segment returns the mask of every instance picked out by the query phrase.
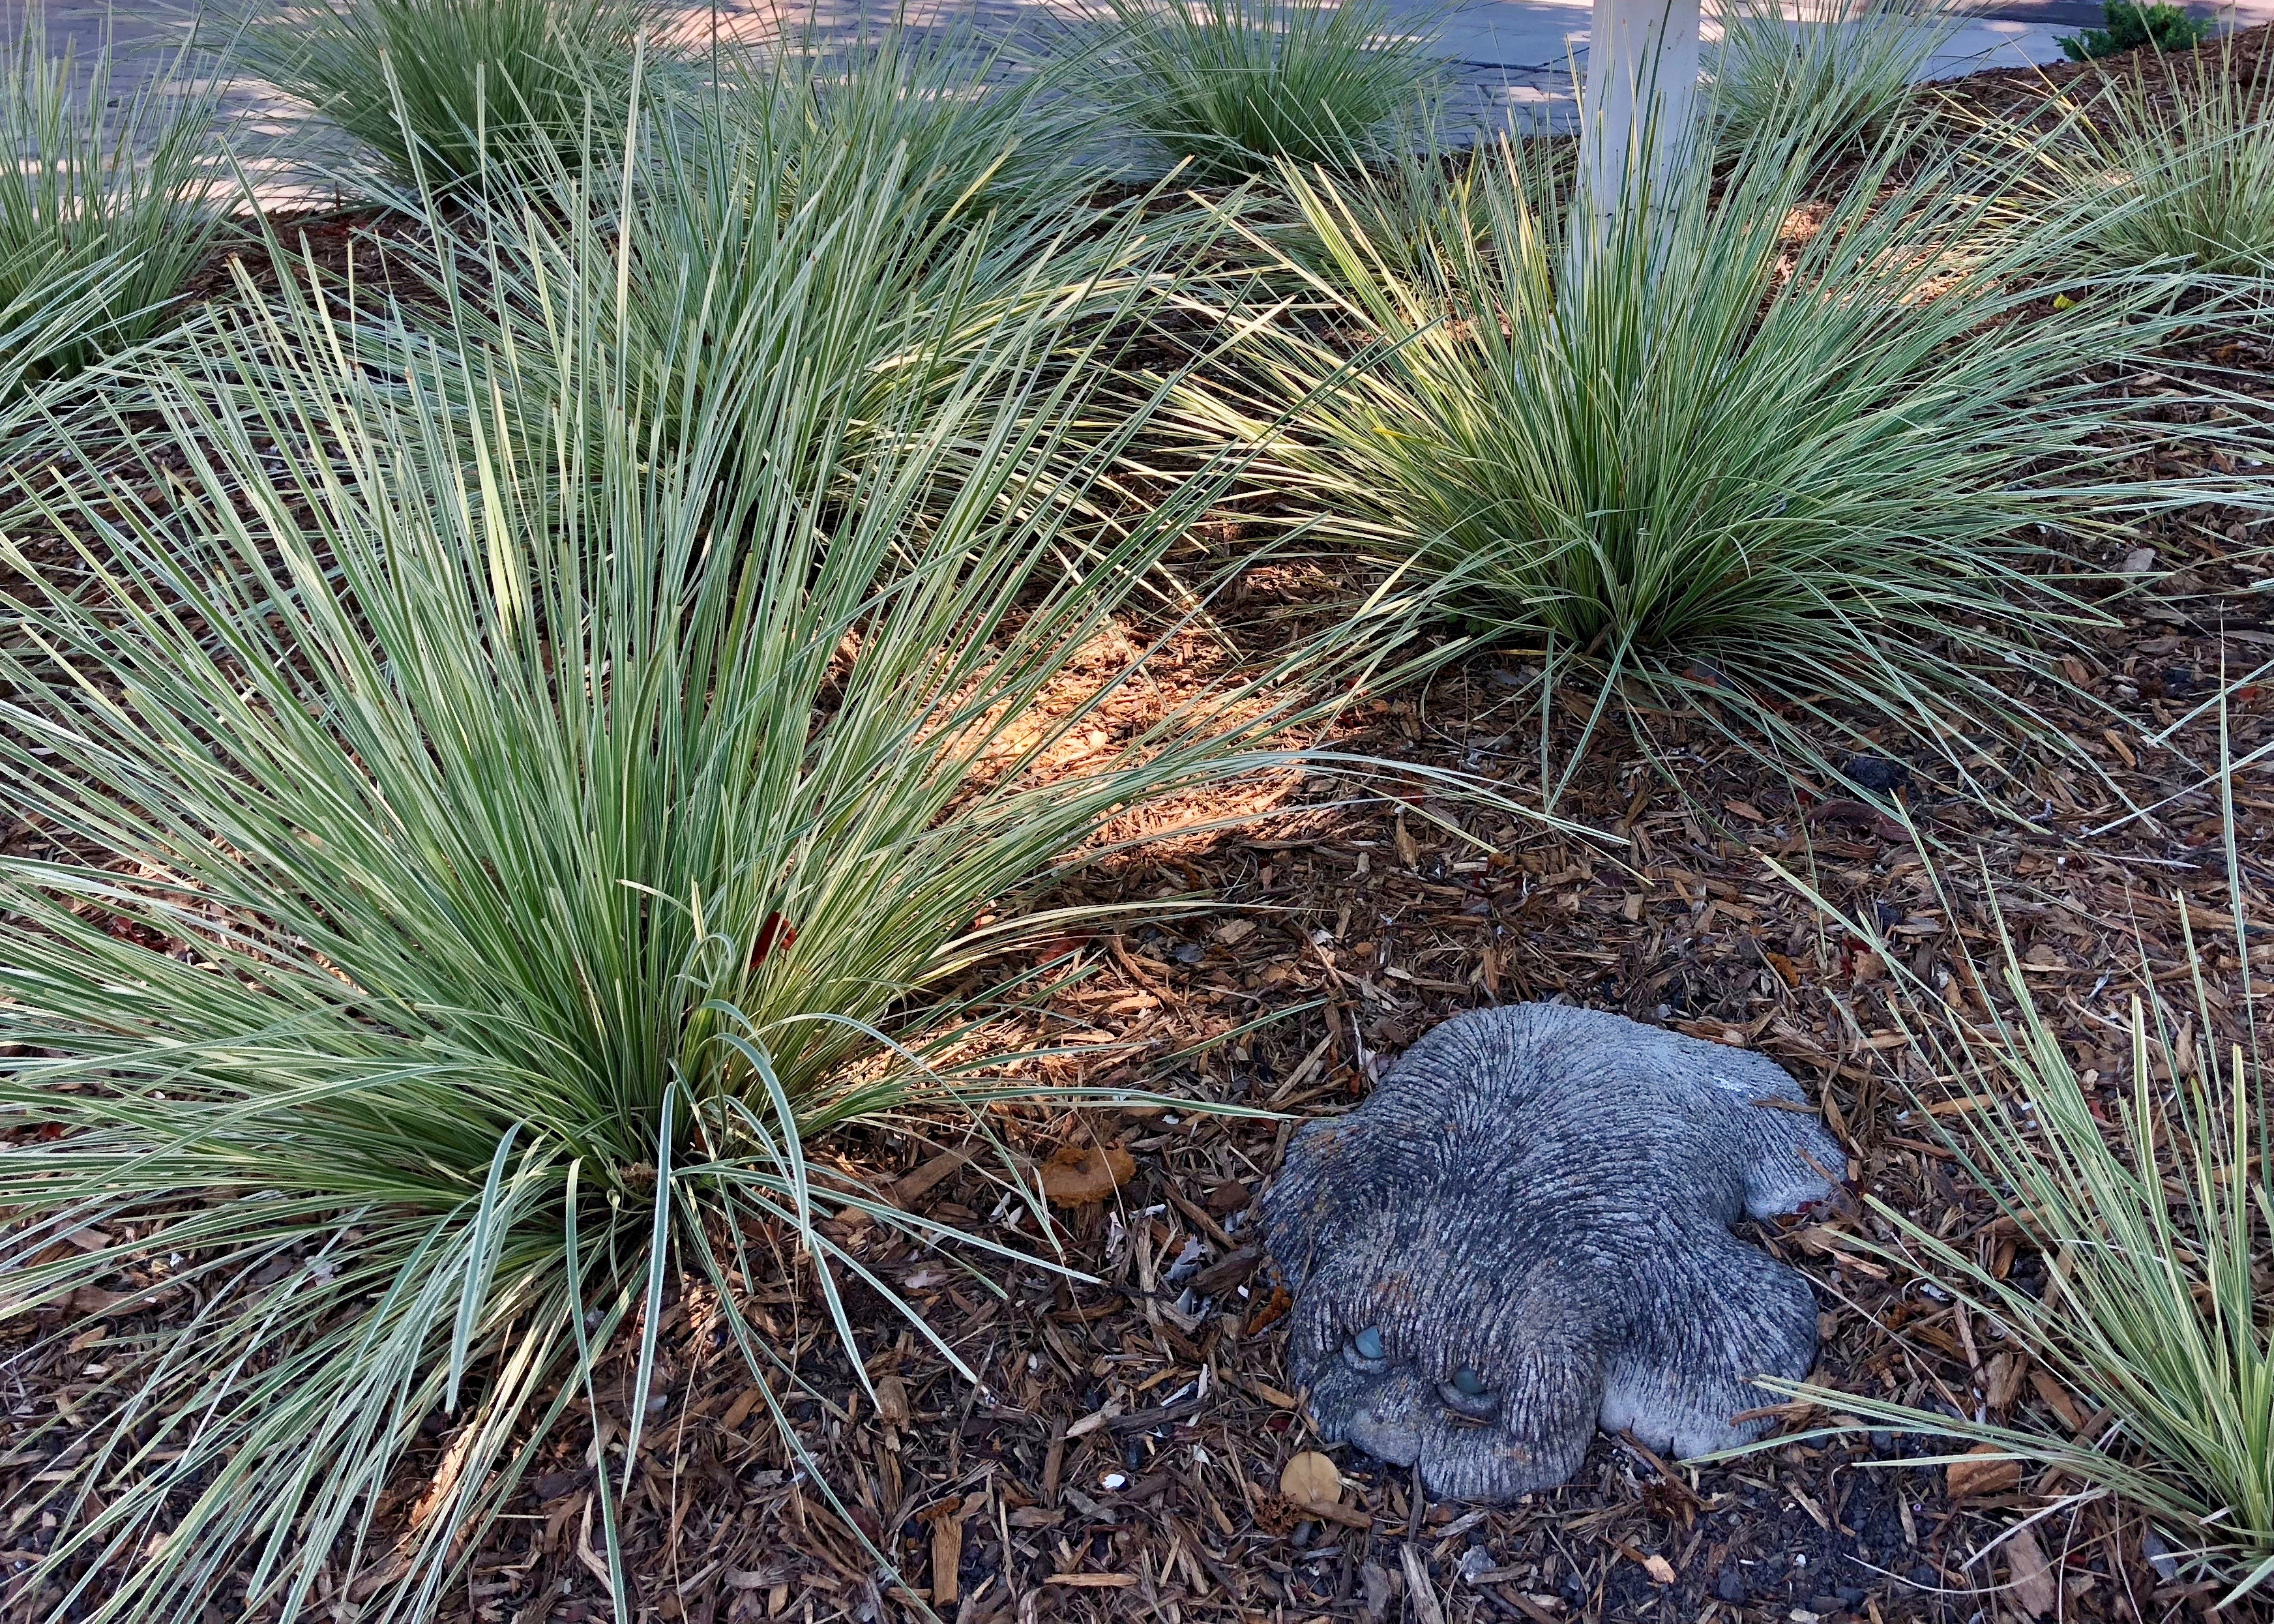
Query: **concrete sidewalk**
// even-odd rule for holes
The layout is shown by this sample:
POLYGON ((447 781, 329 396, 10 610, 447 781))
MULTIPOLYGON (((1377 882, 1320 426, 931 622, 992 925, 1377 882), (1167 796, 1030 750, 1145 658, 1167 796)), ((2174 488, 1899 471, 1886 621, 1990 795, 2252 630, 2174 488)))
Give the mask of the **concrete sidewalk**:
MULTIPOLYGON (((1470 104, 1476 110, 1495 109, 1517 121, 1565 126, 1576 112, 1574 72, 1584 73, 1590 19, 1589 0, 1468 0, 1446 24, 1442 39, 1470 104)), ((1992 0, 1954 32, 1931 56, 1923 79, 1941 81, 1986 70, 2053 64, 2067 60, 2058 41, 2104 19, 2098 0, 1992 0)), ((2274 0, 2242 0, 2218 14, 2223 26, 2244 27, 2274 19, 2274 0)), ((1803 10, 1787 0, 1786 14, 1796 31, 1813 25, 1797 19, 1826 14, 1814 0, 1803 10)), ((1719 35, 1709 0, 1704 33, 1708 44, 1719 35)))
MULTIPOLYGON (((1435 0, 1389 0, 1391 15, 1411 27, 1439 22, 1439 41, 1461 91, 1449 114, 1464 123, 1515 119, 1520 127, 1566 125, 1576 110, 1573 74, 1585 72, 1591 0, 1457 0, 1449 14, 1435 0)), ((2104 21, 2100 0, 1984 0, 1932 56, 1923 79, 1945 79, 1987 70, 2064 62, 2059 40, 2104 21)), ((919 26, 945 26, 970 19, 1005 37, 1035 33, 1037 19, 1081 26, 1083 0, 907 0, 900 13, 919 26)), ((818 17, 821 32, 858 33, 862 17, 875 19, 892 0, 723 0, 719 16, 762 25, 767 16, 818 17)), ((2274 20, 2274 0, 2234 0, 2215 11, 2223 27, 2243 27, 2274 20)), ((1783 0, 1795 30, 1810 26, 1799 19, 1824 16, 1841 0, 1783 0)), ((1714 0, 1706 0, 1705 39, 1718 38, 1714 0)), ((699 26, 712 14, 707 8, 684 13, 699 26)), ((2202 16, 2215 13, 2198 0, 2188 8, 2202 16)))
MULTIPOLYGON (((1525 129, 1567 127, 1576 109, 1572 74, 1584 71, 1590 16, 1589 0, 1463 0, 1446 16, 1429 0, 1389 0, 1392 14, 1418 26, 1442 17, 1441 44, 1458 87, 1447 116, 1459 124, 1490 127, 1508 120, 1525 129)), ((2102 20, 2098 0, 1991 0, 1934 54, 1924 78, 1948 79, 1986 69, 2059 62, 2059 39, 2102 20)), ((73 42, 83 59, 99 49, 108 26, 121 59, 121 81, 131 82, 132 64, 159 62, 196 14, 192 7, 168 0, 47 0, 50 43, 73 42)), ((674 34, 692 45, 719 36, 747 39, 779 19, 808 25, 820 39, 855 37, 892 14, 893 0, 719 0, 717 4, 681 4, 674 34)), ((898 9, 911 26, 925 31, 974 26, 989 36, 1036 41, 1050 29, 1085 26, 1081 0, 906 0, 898 9)), ((230 110, 246 118, 248 136, 284 129, 293 109, 269 87, 256 81, 237 86, 230 110)), ((2223 26, 2247 26, 2274 19, 2274 0, 2240 0, 2218 12, 2223 26)), ((0 25, 19 26, 28 0, 0 0, 0 25)), ((1813 16, 1827 0, 1786 0, 1788 18, 1804 2, 1813 16)), ((1715 37, 1709 0, 1706 37, 1715 37)))
MULTIPOLYGON (((1449 14, 1434 0, 1389 0, 1392 17, 1415 28, 1437 21, 1440 44, 1460 90, 1448 115, 1464 124, 1492 124, 1510 118, 1520 127, 1562 127, 1576 114, 1574 73, 1585 73, 1591 0, 1457 0, 1449 14)), ((1988 70, 2064 62, 2058 41, 2104 20, 2100 0, 1986 0, 1933 55, 1923 79, 1945 79, 1988 70)), ((1080 27, 1084 17, 1082 0, 907 0, 900 11, 914 26, 945 27, 970 20, 1003 37, 1034 34, 1040 20, 1080 27)), ((862 18, 875 19, 892 0, 721 0, 722 27, 764 24, 768 17, 815 18, 821 33, 858 34, 862 18)), ((2223 26, 2241 27, 2274 20, 2274 0, 2238 0, 2216 11, 2223 26)), ((1797 31, 1804 16, 1821 17, 1840 0, 1784 0, 1786 14, 1797 31)), ((1713 0, 1706 0, 1705 37, 1718 38, 1713 0)), ((693 26, 706 29, 712 11, 707 8, 684 12, 693 26)), ((2188 9, 2210 16, 2200 0, 2188 9)))

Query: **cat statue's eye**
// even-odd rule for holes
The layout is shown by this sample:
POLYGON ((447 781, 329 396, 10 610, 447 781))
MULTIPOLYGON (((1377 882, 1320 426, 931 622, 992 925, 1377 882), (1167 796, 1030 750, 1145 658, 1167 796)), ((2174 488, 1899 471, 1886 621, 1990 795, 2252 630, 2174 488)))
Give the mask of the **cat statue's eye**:
POLYGON ((1360 1357, 1371 1360, 1378 1360, 1386 1357, 1385 1344, 1380 1327, 1369 1327, 1359 1331, 1353 1340, 1352 1347, 1360 1357))
POLYGON ((1499 1410, 1499 1398, 1487 1382, 1481 1372, 1472 1366, 1458 1367, 1449 1380, 1439 1384, 1437 1390, 1449 1420, 1464 1425, 1485 1425, 1499 1410))

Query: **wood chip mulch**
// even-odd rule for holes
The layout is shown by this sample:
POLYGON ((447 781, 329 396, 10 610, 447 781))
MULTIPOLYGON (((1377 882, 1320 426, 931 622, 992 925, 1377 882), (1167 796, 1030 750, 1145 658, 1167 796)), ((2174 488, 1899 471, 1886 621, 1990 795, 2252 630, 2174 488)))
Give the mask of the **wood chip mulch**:
MULTIPOLYGON (((1355 1103, 1388 1057, 1445 1014, 1493 1001, 1563 997, 1773 1054, 1805 1082, 1849 1147, 1851 1181, 2028 1279, 2045 1267, 1958 1175, 1929 1114, 1944 1095, 1906 1062, 1888 1015, 1889 967, 1827 928, 1769 863, 1809 876, 1836 907, 1876 918, 1911 969, 1971 1008, 1967 965, 1995 955, 1992 897, 2034 991, 2090 1082, 2112 1091, 2124 1072, 2125 1009, 2142 966, 2167 987, 2182 974, 2181 917, 2209 949, 2217 1040, 2240 1013, 2218 802, 2199 770, 2215 753, 2215 716, 2180 725, 2164 750, 2145 746, 2232 676, 2274 658, 2274 630, 2251 615, 2267 566, 2236 558, 2193 563, 2193 598, 2134 598, 2085 683, 2134 726, 2073 709, 2086 758, 2014 756, 2005 816, 1938 791, 1916 753, 1901 799, 1928 850, 1858 786, 1781 777, 1695 718, 1661 722, 1674 777, 1600 745, 1557 810, 1593 838, 1440 797, 1352 804, 1323 776, 1276 786, 1277 811, 1238 831, 1160 837, 1088 883, 1094 899, 1158 900, 1157 921, 1054 944, 1053 1040, 1100 1059, 1050 1061, 1044 1081, 1133 1086, 1157 1079, 1194 1101, 1291 1114, 1279 1119, 1171 1109, 998 1108, 990 1121, 1022 1164, 1127 1162, 1112 1197, 1060 1211, 1072 1281, 1035 1267, 988 1279, 869 1231, 838 1229, 980 1376, 970 1385, 873 1296, 852 1295, 880 1414, 861 1395, 810 1279, 790 1270, 743 1300, 821 1398, 784 1396, 838 1503, 799 1466, 699 1290, 674 1303, 624 1531, 646 1617, 697 1620, 904 1619, 925 1604, 960 1623, 1129 1617, 1294 1620, 2022 1619, 2050 1593, 2062 1620, 2157 1620, 2203 1612, 2213 1596, 2162 1576, 2139 1517, 2104 1500, 2071 1507, 1999 1543, 2015 1521, 2076 1491, 2055 1474, 1901 1465, 1936 1446, 1884 1433, 1780 1447, 1729 1465, 1671 1466, 1627 1440, 1601 1438, 1572 1485, 1499 1510, 1429 1501, 1407 1477, 1341 1449, 1342 1500, 1329 1515, 1280 1495, 1286 1462, 1316 1445, 1281 1366, 1283 1297, 1248 1234, 1248 1211, 1299 1117, 1355 1103), (878 1583, 863 1537, 892 1557, 903 1583, 878 1583)), ((1853 1201, 1758 1237, 1818 1283, 1826 1382, 2079 1435, 2104 1423, 1989 1325, 1844 1243, 1882 1229, 1853 1201)), ((605 1618, 586 1408, 579 1403, 446 1615, 486 1624, 605 1618)), ((1523 661, 1493 653, 1367 705, 1343 746, 1484 774, 1518 803, 1537 801, 1523 661)), ((918 1212, 1031 1248, 1001 1173, 937 1130, 855 1133, 831 1148, 918 1212)), ((2263 925, 2269 798, 2253 778, 2235 796, 2247 919, 2263 925)), ((2255 684, 2236 693, 2228 725, 2238 757, 2274 740, 2274 703, 2255 684)), ((440 1427, 403 1475, 407 1506, 449 1445, 440 1427)), ((631 1373, 603 1388, 602 1428, 625 1436, 631 1373)), ((1176 811, 1189 823, 1257 807, 1196 798, 1176 811)), ((73 1383, 59 1371, 19 1402, 70 1402, 73 1383)), ((1252 601, 1306 594, 1266 566, 1252 601)))
MULTIPOLYGON (((1936 1445, 1883 1433, 1779 1446, 1729 1464, 1672 1465, 1626 1439, 1600 1438, 1571 1485, 1501 1509, 1431 1501, 1407 1476, 1339 1448, 1340 1502, 1329 1510, 1282 1497, 1287 1462, 1317 1445, 1282 1367, 1284 1298, 1252 1238, 1250 1211, 1299 1117, 1349 1108, 1403 1047, 1449 1013, 1489 1003, 1561 997, 1769 1053, 1801 1079, 1849 1148, 1850 1181, 2026 1279, 2046 1267, 1960 1176, 1938 1130, 1942 1084, 1909 1063, 1890 1015, 1891 968, 1832 929, 1771 865, 1808 876, 1835 907, 1877 920, 1909 966, 1964 1011, 1980 1006, 1967 963, 1992 964, 2001 919, 2039 1004, 2090 1084, 2112 1092, 2125 1075, 2128 1001, 2142 973, 2184 998, 2183 924, 2207 949, 2213 1041, 2243 1035, 2232 896, 2274 962, 2274 799, 2261 771, 2236 784, 2238 876, 2226 873, 2210 695, 2274 658, 2263 535, 2248 515, 2193 515, 2145 525, 2117 567, 2150 583, 2111 605, 2120 622, 2064 663, 2099 710, 2016 673, 2000 680, 2065 726, 2078 756, 1984 741, 2001 785, 1998 810, 1939 790, 1932 763, 1888 739, 1907 783, 1889 792, 1771 771, 1699 717, 1653 718, 1667 773, 1602 738, 1555 809, 1585 833, 1426 793, 1359 802, 1323 775, 1267 786, 1270 811, 1233 831, 1178 832, 1262 802, 1192 797, 1143 848, 1088 876, 1083 897, 1156 904, 1149 921, 1057 944, 1048 1031, 1067 1056, 1033 1063, 1035 1082, 1164 1087, 1203 1105, 1244 1109, 997 1107, 989 1122, 1024 1169, 1075 1159, 1122 1174, 1111 1197, 1058 1210, 1067 1276, 1037 1267, 975 1274, 863 1226, 838 1230, 980 1377, 968 1383, 872 1294, 849 1293, 880 1407, 862 1396, 808 1271, 755 1282, 744 1304, 821 1397, 783 1396, 836 1500, 792 1455, 700 1290, 673 1302, 624 1525, 643 1618, 707 1624, 943 1617, 965 1624, 1086 1619, 1564 1624, 1570 1620, 2161 1620, 2206 1614, 2216 1593, 2174 1581, 2136 1513, 2103 1498, 2071 1505, 1999 1544, 2019 1518, 2075 1493, 2056 1473, 1901 1465, 1936 1445), (900 1581, 880 1580, 863 1539, 892 1559, 900 1581), (1925 847, 1888 815, 1900 797, 1925 847)), ((1818 1284, 1826 1383, 2077 1436, 2103 1422, 1988 1324, 1849 1244, 1886 1230, 1855 1199, 1757 1237, 1818 1284)), ((443 1616, 488 1624, 607 1617, 590 1452, 595 1417, 580 1400, 443 1616)), ((1517 805, 1539 804, 1535 670, 1502 650, 1364 702, 1338 746, 1480 774, 1517 805)), ((829 1148, 915 1210, 1034 1250, 1000 1169, 942 1124, 858 1131, 829 1148)), ((13 1572, 40 1547, 44 1461, 9 1451, 8 1438, 92 1385, 76 1355, 10 1365, 0 1448, 0 1563, 13 1572)), ((2274 369, 2260 336, 2219 333, 2187 357, 2274 400, 2274 369)), ((2274 690, 2253 681, 2231 696, 2233 756, 2274 743, 2274 690)), ((1313 601, 1318 587, 1267 562, 1250 583, 1258 610, 1313 601)), ((407 1507, 450 1446, 439 1425, 402 1473, 407 1507)), ((599 1426, 620 1441, 632 1398, 629 1367, 604 1388, 599 1426)), ((1559 707, 1550 731, 1568 746, 1578 719, 1559 707)), ((1788 1413, 1790 1432, 1834 1417, 1788 1413)))

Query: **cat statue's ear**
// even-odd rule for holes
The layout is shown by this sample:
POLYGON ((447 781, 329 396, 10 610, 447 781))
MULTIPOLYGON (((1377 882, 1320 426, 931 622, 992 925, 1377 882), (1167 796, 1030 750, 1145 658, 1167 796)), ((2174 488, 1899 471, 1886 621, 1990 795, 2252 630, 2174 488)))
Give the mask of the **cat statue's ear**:
POLYGON ((1804 1376, 1815 1358, 1815 1299, 1805 1277, 1734 1237, 1730 1225, 1828 1196, 1845 1157, 1788 1076, 1769 1060, 1593 1011, 1532 1004, 1473 1012, 1443 1023, 1408 1050, 1363 1105, 1299 1131, 1261 1206, 1265 1244, 1296 1297, 1289 1322, 1289 1365, 1323 1437, 1419 1470, 1433 1493, 1497 1502, 1568 1480, 1600 1421, 1677 1454, 1705 1453, 1760 1435, 1763 1422, 1736 1417, 1774 1402, 1755 1378, 1804 1376))

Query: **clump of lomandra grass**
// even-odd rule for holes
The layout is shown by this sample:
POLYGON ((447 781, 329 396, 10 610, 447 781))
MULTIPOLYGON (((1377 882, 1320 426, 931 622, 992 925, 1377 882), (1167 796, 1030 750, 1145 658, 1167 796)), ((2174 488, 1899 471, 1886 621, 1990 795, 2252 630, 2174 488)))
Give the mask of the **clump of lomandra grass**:
MULTIPOLYGON (((1124 402, 1118 432, 1081 440, 1067 427, 1102 412, 1095 312, 1038 304, 969 343, 950 304, 900 342, 960 357, 952 382, 880 396, 857 436, 830 330, 861 269, 807 290, 797 323, 658 333, 628 313, 614 226, 590 210, 483 246, 551 319, 508 335, 455 282, 415 330, 367 320, 353 334, 314 294, 215 320, 151 374, 150 477, 111 482, 87 462, 65 470, 49 515, 81 550, 62 567, 16 550, 0 659, 0 774, 56 841, 55 855, 0 855, 0 1146, 8 1311, 54 1316, 38 1352, 83 1333, 90 1300, 111 1316, 101 1374, 16 1443, 77 1451, 41 1505, 53 1533, 19 1583, 37 1617, 174 1620, 211 1605, 290 1620, 352 1592, 375 1617, 430 1617, 530 1464, 571 1427, 599 1475, 599 1530, 618 1617, 632 1616, 597 1372, 619 1357, 636 1369, 621 1442, 636 1462, 666 1304, 700 1289, 770 1405, 804 1389, 794 1357, 738 1306, 770 1241, 809 1258, 832 1326, 852 1337, 837 1280, 858 1278, 931 1335, 824 1219, 849 1210, 902 1247, 1004 1249, 901 1209, 811 1154, 843 1125, 894 1113, 961 1114, 1031 1088, 993 1021, 1022 985, 998 955, 1066 929, 1037 888, 1106 848, 1106 831, 1167 795, 1285 765, 1272 742, 1302 694, 1298 661, 1161 713, 1115 720, 1148 654, 1068 688, 1074 659, 1118 636, 1117 605, 1223 483, 1205 474, 1061 565, 1063 531, 1150 410, 1124 402), (439 1427, 446 1463, 403 1522, 388 1493, 407 1448, 439 1427)), ((806 209, 772 263, 793 281, 846 223, 806 209)))
POLYGON ((0 66, 0 406, 42 380, 65 376, 149 337, 179 312, 179 291, 226 223, 229 182, 215 124, 225 84, 184 46, 129 88, 114 85, 109 41, 87 62, 50 47, 43 6, 35 4, 22 16, 0 66))
POLYGON ((1804 9, 1798 21, 1788 21, 1782 5, 1769 0, 1730 0, 1718 10, 1722 35, 1712 53, 1709 109, 1720 148, 1732 153, 1761 138, 1804 127, 1823 150, 1833 151, 1879 137, 1911 104, 1916 82, 1963 21, 1963 11, 1946 0, 1870 0, 1858 11, 1843 4, 1804 9))
MULTIPOLYGON (((2274 1261, 2274 1215, 2264 1170, 2274 1148, 2274 1106, 2259 1040, 2243 893, 2233 891, 2234 938, 2218 947, 2186 935, 2184 967, 2193 996, 2175 1002, 2144 959, 2130 1007, 2125 1064, 2108 1079, 2082 1078, 2008 940, 1998 962, 1968 966, 1987 1019, 1976 1019, 1910 974, 1867 921, 1849 927, 1895 969, 1902 987, 1895 1011, 1925 1068, 1968 1096, 1962 1113, 1935 1114, 1931 1096, 1916 1101, 1968 1179, 2044 1265, 2037 1291, 1985 1252, 1959 1244, 1878 1197, 1866 1197, 1886 1241, 1853 1236, 1851 1243, 1926 1279, 1965 1304, 1978 1327, 2054 1377, 2098 1422, 2089 1434, 1947 1413, 1875 1395, 1773 1383, 1878 1428, 1902 1430, 2055 1468, 2082 1499, 2112 1492, 2149 1515, 2189 1575, 2228 1587, 2225 1605, 2262 1589, 2274 1572, 2274 1312, 2265 1283, 2274 1261), (2210 992, 2219 971, 2240 974, 2240 1008, 2210 992), (2248 1035, 2224 1041, 2214 1034, 2235 1014, 2248 1035)), ((2229 834, 2230 874, 2241 874, 2229 834)))
POLYGON ((2036 206, 2064 222, 2082 211, 2090 223, 2082 246, 2097 262, 2115 268, 2171 267, 2204 278, 2262 285, 2274 268, 2274 86, 2263 56, 2246 68, 2229 41, 2177 56, 2152 54, 2117 71, 2088 99, 2066 102, 2065 139, 2045 150, 2036 206))
POLYGON ((624 92, 644 41, 660 37, 666 13, 654 0, 312 0, 310 4, 255 13, 241 33, 239 48, 250 67, 361 143, 396 184, 446 186, 488 177, 515 180, 574 160, 591 141, 593 124, 621 126, 624 92))
MULTIPOLYGON (((849 460, 855 442, 900 422, 907 402, 962 388, 971 360, 1043 310, 1072 330, 1111 320, 1160 259, 1162 245, 1188 241, 1192 222, 1148 199, 1099 205, 1089 196, 1102 172, 1076 151, 1064 112, 1038 102, 1035 83, 999 89, 949 47, 915 44, 897 31, 827 65, 792 54, 726 70, 718 82, 691 94, 667 88, 644 109, 651 162, 622 192, 604 167, 581 163, 575 173, 603 183, 563 210, 599 206, 623 219, 628 320, 644 335, 643 354, 672 358, 673 374, 651 381, 666 421, 703 412, 711 346, 747 342, 802 349, 833 382, 798 408, 812 415, 817 445, 841 430, 847 442, 820 453, 849 460)), ((525 237, 546 231, 512 199, 478 204, 483 231, 525 237)), ((501 310, 541 326, 542 289, 511 274, 501 310)), ((775 425, 749 437, 755 455, 780 455, 775 425)), ((531 266, 559 257, 553 248, 523 256, 531 266)))
POLYGON ((1820 144, 1805 130, 1751 146, 1718 186, 1706 184, 1706 153, 1647 207, 1605 210, 1542 181, 1525 150, 1505 145, 1470 170, 1459 207, 1412 199, 1387 180, 1282 170, 1303 229, 1281 236, 1301 297, 1265 309, 1244 291, 1217 310, 1245 338, 1244 368, 1185 394, 1185 420, 1231 442, 1262 447, 1258 469, 1322 542, 1381 560, 1416 621, 1536 650, 1548 696, 1569 688, 1590 719, 1683 708, 1794 745, 1889 724, 1969 767, 1948 741, 1978 726, 2028 725, 2028 714, 1987 676, 2095 615, 2058 581, 2055 535, 2105 529, 2113 514, 2180 499, 2123 471, 2143 415, 2094 382, 2088 365, 2139 353, 2157 342, 2161 286, 2044 273, 2041 247, 1995 229, 1998 204, 1962 180, 1984 159, 1885 141, 1834 196, 1808 209, 1820 144), (1570 242, 1573 217, 1605 222, 1593 244, 1570 242))
POLYGON ((1189 178, 1222 183, 1268 172, 1276 161, 1344 167, 1381 155, 1421 125, 1445 76, 1430 27, 1415 28, 1377 0, 1104 0, 1103 37, 1089 57, 1095 93, 1124 127, 1185 166, 1189 178))

